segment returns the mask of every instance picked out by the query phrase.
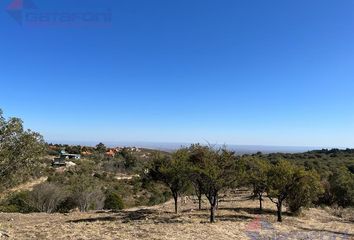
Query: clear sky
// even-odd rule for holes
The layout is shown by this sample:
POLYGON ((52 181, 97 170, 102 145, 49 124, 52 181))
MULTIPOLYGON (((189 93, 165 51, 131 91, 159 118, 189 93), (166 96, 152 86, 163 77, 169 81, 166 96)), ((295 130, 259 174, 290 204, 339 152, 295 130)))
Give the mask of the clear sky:
POLYGON ((11 0, 1 0, 0 6, 0 106, 7 116, 18 116, 23 118, 27 127, 42 133, 48 141, 140 141, 163 142, 204 142, 251 145, 320 146, 354 147, 354 0, 346 0, 133 0, 60 0, 55 1, 32 0, 38 6, 37 12, 61 11, 79 13, 83 11, 102 11, 110 8, 112 15, 111 23, 103 26, 87 25, 21 26, 5 11, 11 0))

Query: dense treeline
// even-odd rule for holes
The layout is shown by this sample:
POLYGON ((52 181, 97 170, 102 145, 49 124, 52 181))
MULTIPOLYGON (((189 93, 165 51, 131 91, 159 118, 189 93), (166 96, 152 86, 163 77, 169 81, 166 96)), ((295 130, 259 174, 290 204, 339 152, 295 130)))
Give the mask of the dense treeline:
POLYGON ((354 149, 349 149, 341 150, 337 149, 321 150, 310 151, 305 153, 293 154, 285 154, 281 153, 264 155, 258 153, 257 157, 271 162, 283 159, 302 167, 307 170, 313 171, 320 175, 321 184, 324 190, 324 193, 320 195, 319 199, 318 199, 315 204, 337 205, 343 207, 354 206, 354 149))

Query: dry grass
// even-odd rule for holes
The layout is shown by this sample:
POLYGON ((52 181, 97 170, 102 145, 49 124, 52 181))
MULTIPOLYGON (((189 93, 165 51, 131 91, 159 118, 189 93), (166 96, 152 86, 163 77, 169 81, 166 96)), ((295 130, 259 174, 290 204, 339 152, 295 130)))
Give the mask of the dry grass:
MULTIPOLYGON (((66 214, 10 214, 0 213, 0 230, 4 230, 12 239, 118 239, 201 239, 303 239, 354 239, 354 222, 337 217, 322 209, 310 209, 304 212, 302 216, 296 217, 285 214, 283 223, 276 223, 275 210, 271 202, 265 201, 265 212, 261 216, 257 212, 257 201, 248 200, 244 198, 233 199, 220 203, 220 207, 217 213, 217 222, 213 224, 208 224, 208 210, 195 211, 196 204, 190 200, 181 207, 181 213, 177 215, 173 214, 173 202, 169 202, 158 206, 137 208, 115 213, 107 212, 74 213, 66 214)), ((207 207, 206 201, 203 207, 207 207)))

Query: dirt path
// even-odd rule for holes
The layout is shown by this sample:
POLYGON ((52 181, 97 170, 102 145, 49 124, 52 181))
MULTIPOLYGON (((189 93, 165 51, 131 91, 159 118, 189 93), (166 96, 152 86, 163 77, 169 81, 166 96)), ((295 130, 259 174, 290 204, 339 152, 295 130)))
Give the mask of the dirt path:
POLYGON ((139 178, 140 176, 136 174, 137 175, 125 175, 121 174, 116 176, 115 175, 115 179, 120 180, 132 180, 134 178, 139 178))

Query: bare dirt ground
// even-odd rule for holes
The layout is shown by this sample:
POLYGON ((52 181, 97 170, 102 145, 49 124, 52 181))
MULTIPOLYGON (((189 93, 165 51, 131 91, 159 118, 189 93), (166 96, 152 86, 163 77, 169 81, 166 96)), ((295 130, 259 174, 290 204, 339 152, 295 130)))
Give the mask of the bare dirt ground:
POLYGON ((100 212, 57 214, 17 214, 0 213, 0 229, 10 236, 5 239, 79 239, 83 240, 90 239, 120 239, 124 240, 137 239, 210 239, 214 240, 219 239, 329 239, 354 239, 354 222, 352 218, 337 218, 324 209, 308 209, 299 217, 291 216, 285 213, 283 223, 277 223, 276 220, 274 204, 269 201, 264 201, 265 209, 264 214, 260 215, 257 212, 258 202, 249 200, 244 196, 239 198, 228 199, 220 203, 217 213, 217 222, 213 224, 208 223, 207 201, 203 204, 205 209, 201 211, 194 210, 197 206, 192 200, 188 200, 180 208, 181 212, 177 215, 173 214, 173 201, 157 206, 136 208, 114 213, 110 212, 100 212))

